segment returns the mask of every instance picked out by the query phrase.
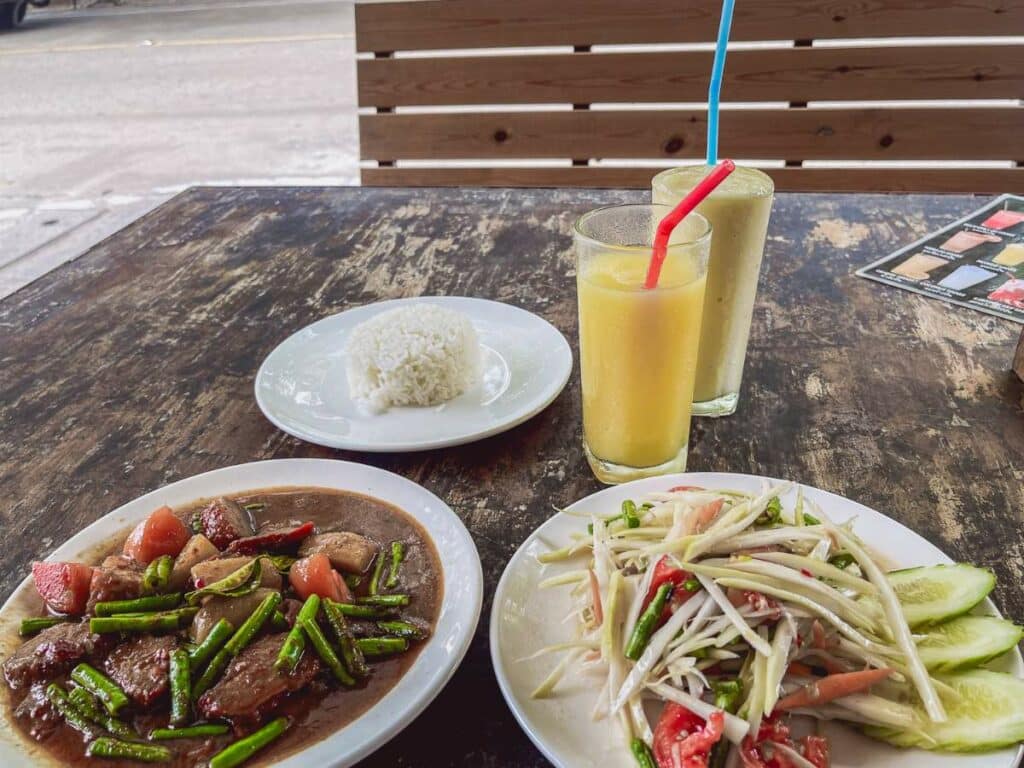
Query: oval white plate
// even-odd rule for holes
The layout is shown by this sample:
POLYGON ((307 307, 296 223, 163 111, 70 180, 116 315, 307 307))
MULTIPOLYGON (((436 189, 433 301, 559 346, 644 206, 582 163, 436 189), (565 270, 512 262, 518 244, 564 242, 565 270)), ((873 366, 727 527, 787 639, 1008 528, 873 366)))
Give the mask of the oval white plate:
POLYGON ((549 405, 564 388, 572 367, 572 353, 560 331, 538 316, 508 304, 466 297, 431 297, 385 301, 355 308, 313 323, 285 340, 265 359, 254 382, 257 403, 268 419, 280 429, 301 439, 334 448, 373 452, 425 450, 462 444, 500 433, 529 419, 549 405), (421 302, 441 305, 468 315, 480 339, 484 369, 480 384, 451 401, 435 407, 396 407, 378 415, 365 412, 349 396, 345 367, 345 345, 353 327, 378 313, 401 306, 421 302))
MULTIPOLYGON (((490 622, 491 655, 501 690, 515 717, 537 747, 559 768, 635 768, 635 762, 622 742, 618 727, 590 720, 596 692, 593 687, 565 682, 551 699, 531 700, 530 693, 557 662, 551 656, 529 661, 520 661, 544 646, 565 640, 571 629, 564 621, 569 609, 567 589, 546 590, 540 600, 537 585, 543 579, 580 566, 570 563, 543 565, 535 558, 541 553, 561 546, 587 522, 579 517, 556 515, 532 533, 511 559, 497 587, 490 622)), ((1013 748, 981 755, 940 754, 916 750, 901 750, 870 739, 844 726, 829 723, 826 728, 832 747, 832 768, 883 766, 887 768, 1009 768, 1017 764, 1022 750, 1013 748)), ((952 562, 941 551, 899 523, 854 501, 805 486, 805 496, 819 504, 837 523, 856 516, 855 531, 879 553, 903 567, 952 562)), ((689 473, 646 479, 602 490, 568 507, 568 511, 605 515, 618 510, 623 500, 682 484, 757 491, 763 478, 731 473, 689 473)), ((999 669, 1024 677, 1024 665, 1018 650, 1005 656, 999 669)))
MULTIPOLYGON (((71 560, 87 557, 91 550, 125 531, 161 505, 180 506, 204 497, 282 486, 315 486, 363 493, 394 504, 419 521, 436 545, 443 571, 444 592, 435 631, 407 673, 379 702, 346 727, 277 764, 281 768, 343 768, 363 759, 406 727, 438 694, 456 670, 467 651, 480 617, 483 584, 480 560, 473 541, 460 519, 445 503, 425 489, 400 476, 372 467, 348 462, 328 460, 289 459, 249 463, 216 470, 176 482, 138 498, 107 514, 58 548, 48 560, 71 560)), ((11 722, 7 695, 0 695, 0 762, 7 768, 37 766, 48 762, 45 751, 16 733, 11 722)), ((27 577, 0 610, 0 658, 6 658, 18 644, 17 627, 27 614, 34 588, 27 577)))

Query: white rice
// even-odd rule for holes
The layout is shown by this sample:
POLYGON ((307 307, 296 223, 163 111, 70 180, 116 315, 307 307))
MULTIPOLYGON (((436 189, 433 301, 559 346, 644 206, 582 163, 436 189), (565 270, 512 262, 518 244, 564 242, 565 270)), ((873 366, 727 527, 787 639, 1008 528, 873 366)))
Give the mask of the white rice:
POLYGON ((480 374, 480 358, 478 337, 469 319, 463 314, 435 304, 418 303, 383 312, 354 327, 347 344, 346 372, 351 396, 365 407, 378 412, 393 406, 426 406, 439 404, 455 398, 475 384, 480 374))

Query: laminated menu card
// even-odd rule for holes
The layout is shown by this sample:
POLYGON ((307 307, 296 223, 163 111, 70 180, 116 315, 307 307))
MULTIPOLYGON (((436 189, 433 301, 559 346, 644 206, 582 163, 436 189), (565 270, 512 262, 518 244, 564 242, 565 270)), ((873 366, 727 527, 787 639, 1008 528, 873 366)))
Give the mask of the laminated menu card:
POLYGON ((1008 319, 1024 324, 1024 197, 1005 194, 954 223, 857 271, 857 275, 1008 319))

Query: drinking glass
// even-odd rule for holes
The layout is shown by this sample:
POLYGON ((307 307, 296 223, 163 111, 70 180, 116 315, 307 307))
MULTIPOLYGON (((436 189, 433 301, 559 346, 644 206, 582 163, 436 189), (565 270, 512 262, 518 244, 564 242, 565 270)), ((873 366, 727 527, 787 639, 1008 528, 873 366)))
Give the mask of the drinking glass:
MULTIPOLYGON (((707 285, 694 395, 693 414, 701 416, 724 416, 733 413, 737 407, 758 280, 775 186, 770 177, 757 169, 738 167, 695 209, 709 220, 715 231, 707 277, 707 285)), ((674 206, 712 169, 707 165, 696 165, 666 170, 655 176, 652 183, 653 203, 674 206)))
POLYGON ((658 285, 650 290, 643 288, 657 224, 671 209, 665 205, 616 205, 591 211, 577 220, 574 233, 576 253, 584 439, 587 460, 598 479, 606 483, 618 483, 649 476, 686 470, 691 409, 712 227, 700 214, 691 214, 672 231, 658 285))

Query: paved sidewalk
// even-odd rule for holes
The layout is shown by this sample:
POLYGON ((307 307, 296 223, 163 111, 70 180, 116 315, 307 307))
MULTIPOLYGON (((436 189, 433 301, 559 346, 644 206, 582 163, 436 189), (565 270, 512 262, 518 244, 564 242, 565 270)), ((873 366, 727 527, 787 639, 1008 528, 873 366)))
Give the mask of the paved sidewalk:
POLYGON ((315 2, 227 2, 203 5, 174 3, 156 8, 122 7, 72 11, 31 11, 22 30, 0 36, 0 99, 3 115, 0 137, 0 297, 80 253, 183 188, 195 184, 353 184, 359 181, 352 4, 338 0, 315 2))

